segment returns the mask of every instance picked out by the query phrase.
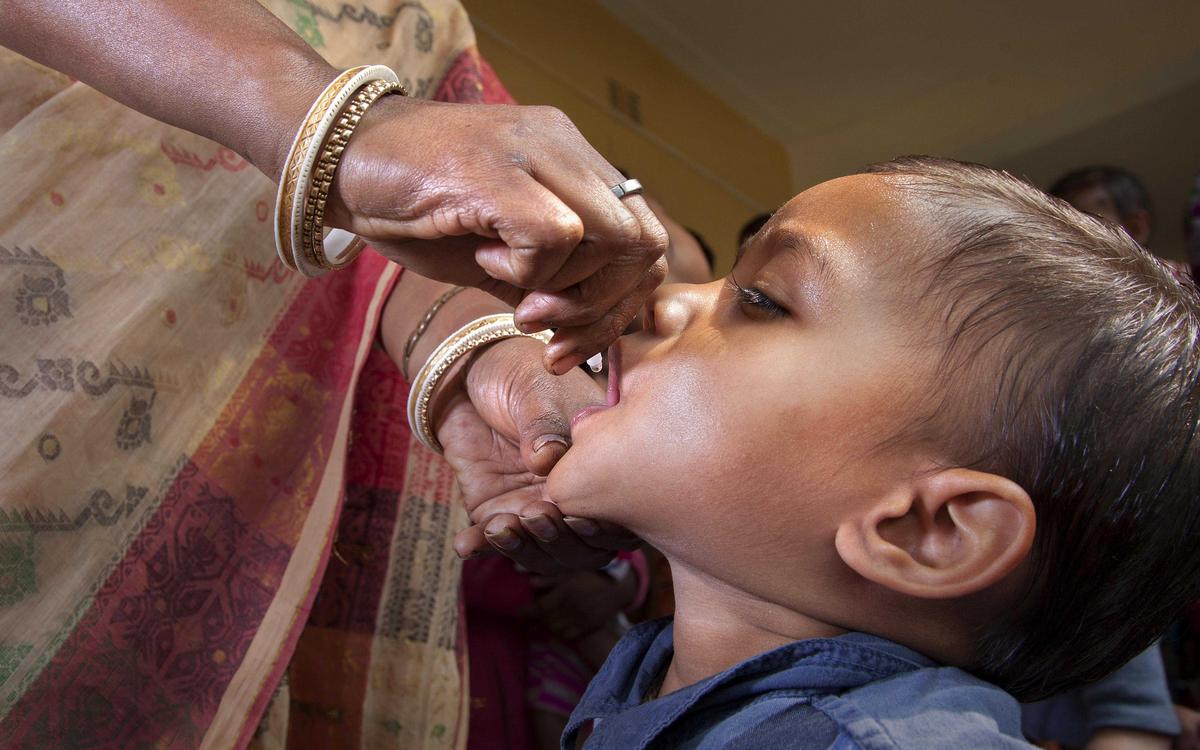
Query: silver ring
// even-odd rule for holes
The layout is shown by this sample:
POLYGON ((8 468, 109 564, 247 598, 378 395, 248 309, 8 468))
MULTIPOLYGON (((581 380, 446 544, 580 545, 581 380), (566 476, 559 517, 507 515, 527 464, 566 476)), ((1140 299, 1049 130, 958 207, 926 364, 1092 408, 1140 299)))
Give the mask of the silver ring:
POLYGON ((643 187, 638 179, 629 179, 611 187, 611 190, 618 199, 643 192, 643 187))

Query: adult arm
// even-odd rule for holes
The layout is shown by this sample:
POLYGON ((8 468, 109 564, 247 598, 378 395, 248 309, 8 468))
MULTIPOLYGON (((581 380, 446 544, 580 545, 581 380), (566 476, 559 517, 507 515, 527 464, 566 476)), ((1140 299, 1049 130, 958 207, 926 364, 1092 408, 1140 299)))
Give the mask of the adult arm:
POLYGON ((277 179, 295 131, 313 101, 338 72, 261 4, 248 0, 161 0, 156 2, 132 0, 72 0, 50 3, 40 0, 6 0, 0 4, 0 44, 81 81, 132 108, 161 121, 210 138, 243 155, 269 177, 277 179))
POLYGON ((1161 734, 1124 729, 1111 728, 1098 730, 1088 742, 1085 750, 1172 750, 1172 738, 1161 734))
POLYGON ((1180 735, 1174 740, 1173 750, 1200 750, 1200 714, 1188 707, 1176 705, 1175 711, 1181 727, 1180 735))
MULTIPOLYGON (((377 249, 416 272, 443 281, 479 287, 517 306, 518 322, 529 329, 558 327, 554 344, 546 349, 543 364, 556 373, 565 372, 615 339, 666 272, 661 260, 667 241, 665 231, 643 199, 635 195, 619 201, 608 189, 622 178, 584 139, 564 115, 550 108, 435 103, 388 96, 369 110, 342 157, 327 210, 327 222, 370 237, 377 249)), ((6 0, 0 4, 0 44, 76 78, 144 114, 215 140, 243 155, 268 176, 277 180, 296 129, 313 101, 337 71, 255 0, 66 0, 6 0)))
MULTIPOLYGON (((454 469, 473 525, 459 534, 454 547, 463 558, 485 551, 499 551, 528 569, 539 572, 600 567, 612 558, 616 550, 633 546, 637 539, 617 526, 580 519, 565 519, 545 496, 544 477, 570 446, 570 417, 585 406, 601 402, 604 394, 598 385, 578 368, 560 377, 550 376, 540 365, 543 344, 533 339, 521 337, 499 341, 463 358, 440 382, 431 407, 431 420, 449 463, 454 469)), ((407 340, 428 309, 450 287, 406 272, 392 294, 383 314, 381 336, 388 354, 402 367, 407 340)), ((449 299, 433 318, 411 353, 407 374, 412 375, 441 341, 462 325, 482 315, 512 311, 497 300, 475 290, 466 290, 449 299)))

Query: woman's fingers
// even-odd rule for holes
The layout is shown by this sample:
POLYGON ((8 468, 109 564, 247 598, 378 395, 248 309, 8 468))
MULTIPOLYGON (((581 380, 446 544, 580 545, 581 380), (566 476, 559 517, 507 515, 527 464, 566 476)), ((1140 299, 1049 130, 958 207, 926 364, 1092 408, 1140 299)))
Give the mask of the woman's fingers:
POLYGON ((497 237, 501 242, 481 245, 475 255, 475 262, 493 278, 523 289, 544 289, 570 259, 583 239, 585 228, 577 209, 522 170, 513 168, 494 178, 500 184, 479 186, 478 190, 487 200, 476 209, 478 215, 470 222, 474 234, 497 237))
POLYGON ((544 352, 544 365, 551 372, 561 374, 580 364, 593 354, 604 349, 624 332, 642 306, 646 297, 660 284, 666 273, 666 261, 661 259, 641 276, 635 290, 620 299, 596 321, 589 323, 578 322, 587 319, 572 312, 571 304, 585 305, 591 289, 603 288, 605 281, 601 273, 566 292, 551 295, 538 293, 528 296, 519 308, 518 313, 532 298, 543 300, 542 304, 555 310, 554 316, 574 322, 564 322, 544 352))
MULTIPOLYGON (((601 269, 615 263, 642 271, 665 252, 666 246, 658 243, 661 224, 640 195, 618 200, 610 187, 622 177, 596 153, 597 169, 613 177, 563 170, 557 163, 545 168, 535 166, 533 176, 563 200, 581 219, 584 231, 581 241, 555 275, 538 288, 544 291, 559 291, 575 285, 592 276, 601 269)), ((611 307, 611 297, 603 307, 611 307)))
POLYGON ((519 446, 523 466, 538 475, 546 476, 570 446, 570 418, 581 409, 604 401, 604 390, 583 372, 569 373, 561 377, 553 377, 541 366, 546 348, 538 341, 524 337, 516 337, 489 346, 476 356, 467 375, 467 394, 484 420, 493 428, 519 446))
POLYGON ((560 564, 543 550, 522 527, 519 517, 511 514, 500 514, 489 519, 483 526, 484 537, 494 550, 506 556, 514 562, 535 573, 551 574, 562 570, 560 564))
POLYGON ((563 521, 580 539, 585 541, 589 546, 612 552, 622 550, 631 550, 638 549, 642 544, 642 540, 630 531, 616 524, 581 517, 565 516, 563 521))
POLYGON ((592 569, 602 567, 612 559, 613 551, 596 547, 581 538, 565 523, 561 511, 552 503, 538 500, 524 508, 519 515, 522 526, 534 539, 543 551, 565 569, 592 569))
POLYGON ((494 553, 493 549, 486 539, 482 525, 475 524, 457 532, 452 541, 452 546, 456 554, 462 559, 466 559, 489 553, 494 553))
MULTIPOLYGON (((648 295, 662 282, 666 272, 664 256, 669 241, 665 230, 644 199, 635 195, 619 201, 605 181, 596 177, 555 171, 534 173, 582 219, 584 230, 583 240, 558 267, 554 275, 529 288, 537 290, 518 305, 514 315, 517 325, 528 332, 553 327, 566 329, 558 338, 559 346, 547 354, 546 367, 559 375, 607 346, 627 328, 648 295)), ((535 263, 535 256, 513 249, 509 258, 528 256, 535 263)))
POLYGON ((622 299, 636 293, 643 277, 664 255, 669 245, 669 239, 665 229, 645 200, 636 194, 619 200, 601 178, 555 174, 537 175, 581 217, 584 226, 583 245, 575 251, 554 277, 537 291, 553 293, 575 288, 577 294, 558 297, 534 298, 519 308, 516 316, 519 324, 544 328, 588 324, 595 322, 622 299))
POLYGON ((452 284, 480 289, 515 307, 526 295, 527 291, 490 276, 475 263, 475 256, 480 247, 502 245, 499 240, 472 234, 457 236, 448 236, 438 240, 438 254, 432 257, 429 252, 429 240, 372 240, 370 246, 385 257, 403 266, 409 271, 428 278, 452 284))
POLYGON ((515 394, 516 403, 513 409, 523 461, 531 472, 546 477, 570 447, 571 417, 586 407, 604 402, 604 393, 598 384, 582 371, 570 372, 556 378, 539 368, 538 374, 550 382, 539 383, 537 387, 515 394))
POLYGON ((567 523, 558 508, 551 503, 538 501, 527 504, 517 512, 499 511, 495 505, 486 519, 455 536, 454 549, 462 557, 478 554, 489 548, 536 573, 550 574, 565 570, 587 570, 601 568, 612 559, 616 549, 633 547, 638 543, 637 539, 619 527, 587 521, 592 527, 585 526, 584 519, 572 519, 572 523, 581 527, 590 534, 589 541, 574 532, 573 525, 567 523))
POLYGON ((509 302, 521 302, 517 289, 557 294, 579 289, 551 301, 534 297, 518 307, 518 318, 527 330, 567 326, 566 339, 589 356, 607 346, 620 334, 662 274, 652 270, 667 248, 667 234, 644 200, 636 195, 619 201, 610 190, 621 177, 581 136, 569 119, 553 108, 430 103, 391 97, 371 107, 343 155, 327 210, 330 222, 373 239, 396 261, 430 278, 485 288, 509 302), (468 238, 446 244, 448 237, 468 238))

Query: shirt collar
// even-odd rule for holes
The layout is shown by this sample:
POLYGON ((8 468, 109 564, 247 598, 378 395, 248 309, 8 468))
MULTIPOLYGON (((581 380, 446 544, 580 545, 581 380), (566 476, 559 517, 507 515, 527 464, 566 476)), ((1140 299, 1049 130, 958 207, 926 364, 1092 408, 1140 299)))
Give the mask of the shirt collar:
POLYGON ((673 655, 672 619, 668 618, 641 624, 628 632, 611 653, 598 674, 593 679, 571 717, 563 737, 563 748, 574 747, 576 732, 588 720, 604 720, 606 741, 630 748, 643 747, 685 713, 710 702, 743 701, 774 690, 806 691, 815 696, 837 693, 889 676, 936 665, 931 660, 899 644, 869 634, 851 633, 834 638, 821 638, 799 641, 765 652, 697 683, 649 702, 643 700, 658 684, 673 655))

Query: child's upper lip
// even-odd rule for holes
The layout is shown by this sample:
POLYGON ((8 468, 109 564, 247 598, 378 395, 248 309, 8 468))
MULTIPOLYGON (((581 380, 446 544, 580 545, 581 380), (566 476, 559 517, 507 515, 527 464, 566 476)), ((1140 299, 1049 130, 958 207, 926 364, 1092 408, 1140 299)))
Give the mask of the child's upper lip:
POLYGON ((605 402, 601 404, 595 404, 587 406, 572 416, 571 421, 572 427, 586 417, 597 412, 605 410, 614 406, 620 401, 620 378, 621 374, 620 351, 620 341, 618 340, 608 349, 608 382, 605 402))

